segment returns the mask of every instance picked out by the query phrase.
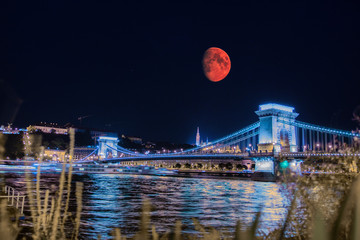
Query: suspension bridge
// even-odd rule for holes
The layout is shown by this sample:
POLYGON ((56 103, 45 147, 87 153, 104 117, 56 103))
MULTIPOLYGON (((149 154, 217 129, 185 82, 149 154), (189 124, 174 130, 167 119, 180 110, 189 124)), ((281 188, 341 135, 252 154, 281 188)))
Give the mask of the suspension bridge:
POLYGON ((349 154, 360 157, 360 153, 346 153, 342 151, 352 146, 359 139, 360 134, 356 132, 334 129, 309 123, 302 122, 296 120, 299 114, 291 107, 273 103, 259 105, 259 109, 255 112, 260 120, 233 133, 210 143, 182 151, 171 153, 160 153, 146 154, 133 151, 123 148, 118 145, 119 139, 112 137, 99 137, 97 149, 80 161, 85 162, 90 162, 89 157, 96 154, 102 162, 136 161, 153 160, 208 159, 237 159, 267 157, 271 156, 275 158, 279 156, 288 157, 295 157, 299 158, 313 156, 345 156, 349 154))

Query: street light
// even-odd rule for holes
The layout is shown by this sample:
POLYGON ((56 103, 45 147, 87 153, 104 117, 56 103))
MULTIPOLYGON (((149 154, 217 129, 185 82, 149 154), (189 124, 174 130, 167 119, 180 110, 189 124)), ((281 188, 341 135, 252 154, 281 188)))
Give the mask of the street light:
POLYGON ((304 146, 303 147, 303 151, 306 152, 306 148, 308 147, 304 146))

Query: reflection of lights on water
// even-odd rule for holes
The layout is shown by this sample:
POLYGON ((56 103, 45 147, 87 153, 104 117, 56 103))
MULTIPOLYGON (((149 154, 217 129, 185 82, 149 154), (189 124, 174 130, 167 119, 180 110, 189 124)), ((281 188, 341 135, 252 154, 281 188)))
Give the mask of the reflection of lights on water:
POLYGON ((155 209, 152 213, 152 222, 158 230, 164 232, 172 229, 176 220, 180 218, 185 226, 192 226, 192 218, 198 218, 201 224, 214 227, 222 231, 228 228, 233 229, 235 222, 240 219, 246 228, 251 225, 257 211, 262 211, 260 226, 265 232, 267 228, 273 229, 284 219, 289 201, 279 189, 279 185, 275 183, 268 183, 239 180, 179 178, 138 175, 95 174, 90 176, 90 180, 84 180, 84 213, 84 224, 99 227, 88 229, 83 224, 81 229, 95 239, 99 231, 108 232, 115 227, 121 227, 124 234, 133 235, 133 226, 138 226, 138 212, 141 207, 143 197, 149 198, 155 209))

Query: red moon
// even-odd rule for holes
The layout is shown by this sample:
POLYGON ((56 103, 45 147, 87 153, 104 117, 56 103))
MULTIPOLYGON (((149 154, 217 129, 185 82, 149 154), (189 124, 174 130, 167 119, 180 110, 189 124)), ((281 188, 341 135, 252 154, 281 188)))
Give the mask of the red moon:
POLYGON ((210 47, 212 48, 207 49, 204 54, 202 63, 203 65, 203 70, 205 75, 210 81, 217 82, 222 80, 227 76, 230 71, 231 65, 230 59, 227 53, 223 50, 219 48, 214 47, 210 47))

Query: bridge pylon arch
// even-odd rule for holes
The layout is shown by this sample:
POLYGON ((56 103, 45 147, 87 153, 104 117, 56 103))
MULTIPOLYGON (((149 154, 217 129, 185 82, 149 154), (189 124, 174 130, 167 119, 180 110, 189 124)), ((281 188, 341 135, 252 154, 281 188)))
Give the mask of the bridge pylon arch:
POLYGON ((295 126, 286 123, 295 122, 295 119, 299 114, 295 112, 293 107, 292 107, 271 103, 259 105, 259 110, 255 112, 259 117, 260 124, 258 150, 264 152, 273 152, 277 153, 282 152, 298 152, 298 148, 297 137, 295 129, 295 126))
POLYGON ((119 141, 120 140, 116 137, 99 136, 97 140, 98 142, 99 150, 98 154, 100 159, 104 159, 108 157, 109 156, 107 156, 110 152, 112 157, 117 157, 117 151, 114 149, 117 149, 117 145, 119 141))

